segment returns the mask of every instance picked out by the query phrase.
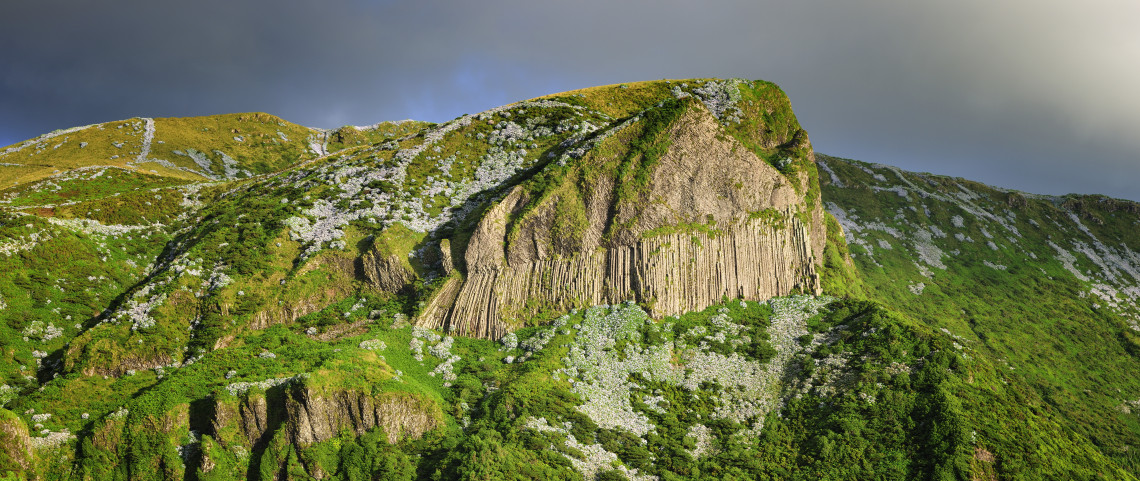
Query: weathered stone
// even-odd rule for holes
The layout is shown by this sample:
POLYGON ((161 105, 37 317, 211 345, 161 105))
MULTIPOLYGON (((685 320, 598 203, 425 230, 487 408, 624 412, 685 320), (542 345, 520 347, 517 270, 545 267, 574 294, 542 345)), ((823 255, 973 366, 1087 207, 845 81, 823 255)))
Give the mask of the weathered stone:
POLYGON ((413 275, 412 271, 407 265, 407 261, 394 254, 385 256, 374 250, 361 258, 361 267, 362 275, 369 284, 382 291, 389 292, 397 292, 412 281, 413 275))
POLYGON ((442 239, 439 246, 440 250, 440 263, 445 276, 449 276, 454 272, 455 267, 451 250, 451 244, 449 239, 442 239))
MULTIPOLYGON (((817 196, 811 208, 789 179, 724 132, 716 121, 704 108, 690 108, 670 129, 671 146, 656 164, 645 192, 637 200, 615 200, 613 178, 603 178, 580 194, 586 224, 577 238, 556 234, 555 219, 565 199, 556 195, 531 208, 523 220, 515 219, 531 200, 521 187, 514 188, 482 217, 465 250, 466 280, 452 279, 436 294, 417 321, 421 326, 446 329, 460 335, 497 338, 520 326, 522 321, 542 308, 564 309, 632 299, 647 306, 651 315, 659 317, 702 309, 727 297, 759 300, 795 292, 820 293, 818 269, 825 243, 821 203, 817 196), (521 222, 513 236, 508 234, 511 222, 521 222)), ((800 191, 807 191, 807 174, 798 177, 800 191)))
POLYGON ((343 391, 332 393, 321 393, 302 387, 294 390, 287 404, 288 421, 291 428, 291 438, 294 444, 304 446, 334 438, 342 430, 350 430, 359 436, 376 427, 383 427, 389 443, 395 443, 404 438, 417 439, 425 433, 442 425, 442 413, 437 405, 431 401, 408 393, 388 392, 372 395, 354 391, 343 391))
POLYGON ((377 427, 383 427, 389 442, 395 443, 404 438, 417 439, 425 433, 442 425, 442 411, 433 401, 412 394, 399 392, 388 392, 372 394, 349 390, 327 392, 314 390, 302 384, 298 384, 279 394, 284 396, 284 409, 278 403, 282 398, 276 397, 273 406, 265 393, 250 393, 235 404, 232 400, 217 400, 211 428, 215 434, 225 432, 236 423, 242 438, 239 442, 248 448, 255 449, 262 446, 272 438, 279 429, 286 429, 291 442, 299 446, 304 446, 334 438, 345 429, 359 435, 377 427))
POLYGON ((19 474, 29 470, 33 467, 34 456, 27 426, 16 414, 0 408, 0 472, 14 472, 20 480, 19 474))

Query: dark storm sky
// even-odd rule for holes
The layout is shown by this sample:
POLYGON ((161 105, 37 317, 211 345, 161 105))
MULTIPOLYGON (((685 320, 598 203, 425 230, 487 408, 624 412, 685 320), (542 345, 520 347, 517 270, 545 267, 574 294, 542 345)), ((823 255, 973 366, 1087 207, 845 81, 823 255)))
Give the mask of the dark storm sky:
POLYGON ((450 2, 337 0, 306 1, 12 0, 0 7, 0 146, 56 129, 137 116, 184 116, 262 110, 308 126, 327 127, 411 118, 439 122, 521 99, 587 86, 662 78, 745 77, 775 81, 788 93, 818 152, 957 176, 1036 193, 1101 193, 1140 201, 1140 3, 1134 0, 772 1, 581 0, 572 2, 487 0, 450 2))

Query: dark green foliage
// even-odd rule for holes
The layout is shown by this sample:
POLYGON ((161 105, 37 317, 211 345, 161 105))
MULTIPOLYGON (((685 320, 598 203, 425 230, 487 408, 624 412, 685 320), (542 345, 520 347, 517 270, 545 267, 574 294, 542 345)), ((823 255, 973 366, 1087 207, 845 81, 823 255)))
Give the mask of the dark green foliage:
MULTIPOLYGON (((673 326, 673 336, 680 338, 696 326, 706 325, 711 317, 722 313, 730 317, 735 322, 745 327, 751 342, 740 347, 738 351, 728 342, 709 342, 710 350, 723 355, 728 355, 735 351, 746 357, 763 363, 769 361, 775 354, 775 348, 768 342, 769 336, 767 329, 770 325, 769 320, 772 314, 772 309, 768 304, 751 302, 743 303, 738 301, 730 302, 726 299, 723 304, 711 306, 700 312, 688 313, 680 316, 673 326)), ((648 342, 649 346, 660 342, 648 342)))
MULTIPOLYGON (((336 471, 330 479, 347 481, 366 480, 400 481, 416 479, 415 461, 399 447, 388 443, 383 429, 373 429, 359 437, 346 433, 337 439, 340 449, 336 452, 331 452, 318 461, 325 466, 336 465, 336 471)), ((320 450, 315 448, 310 452, 320 450)))
POLYGON ((627 481, 628 479, 622 472, 615 470, 610 470, 598 473, 595 478, 596 481, 627 481))

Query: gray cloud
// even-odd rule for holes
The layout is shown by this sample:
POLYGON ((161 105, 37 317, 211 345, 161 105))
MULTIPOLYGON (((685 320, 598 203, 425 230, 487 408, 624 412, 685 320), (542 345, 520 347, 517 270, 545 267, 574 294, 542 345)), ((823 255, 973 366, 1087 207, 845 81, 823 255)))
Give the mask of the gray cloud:
POLYGON ((187 116, 242 111, 267 111, 302 124, 325 127, 407 118, 440 121, 521 99, 585 86, 648 79, 702 76, 760 78, 777 82, 786 90, 818 150, 835 155, 896 165, 909 169, 961 176, 1038 193, 1100 193, 1140 200, 1140 93, 1140 5, 1130 0, 1060 1, 945 1, 861 0, 849 2, 625 1, 534 2, 495 0, 469 2, 326 0, 152 2, 140 1, 40 0, 7 4, 0 32, 0 142, 7 144, 58 128, 135 116, 187 116))

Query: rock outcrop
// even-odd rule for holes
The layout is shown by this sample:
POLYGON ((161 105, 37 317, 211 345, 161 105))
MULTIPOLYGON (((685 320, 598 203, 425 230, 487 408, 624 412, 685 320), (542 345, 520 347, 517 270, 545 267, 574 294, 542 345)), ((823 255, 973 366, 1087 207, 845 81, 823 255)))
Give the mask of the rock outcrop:
MULTIPOLYGON (((252 315, 247 325, 249 329, 264 329, 273 325, 293 323, 300 318, 323 309, 354 291, 353 281, 368 279, 364 267, 369 256, 354 258, 335 255, 326 255, 313 260, 307 264, 298 272, 298 276, 314 271, 324 272, 331 281, 322 289, 300 295, 292 299, 281 299, 280 303, 267 305, 264 309, 252 315)), ((231 333, 217 340, 213 349, 226 347, 238 333, 231 333)), ((223 315, 229 315, 228 308, 223 311, 223 315)))
POLYGON ((0 473, 12 472, 18 475, 31 469, 34 460, 32 447, 27 426, 16 414, 0 408, 0 473))
POLYGON ((395 254, 384 255, 374 250, 361 257, 360 266, 360 272, 369 284, 382 291, 389 292, 396 292, 412 281, 414 272, 407 266, 407 260, 395 254))
POLYGON ((211 425, 212 431, 216 435, 233 426, 239 426, 247 446, 252 447, 259 447, 268 441, 266 433, 273 435, 270 422, 278 419, 271 419, 271 410, 266 397, 263 393, 246 395, 239 403, 235 404, 217 401, 211 425))
MULTIPOLYGON (((594 182, 581 182, 537 196, 518 185, 483 216, 468 242, 465 255, 466 279, 449 278, 417 321, 422 326, 445 329, 461 335, 497 338, 520 326, 524 319, 547 307, 561 309, 633 299, 645 305, 654 317, 702 309, 726 297, 758 300, 799 291, 819 293, 818 270, 825 240, 819 199, 810 208, 804 197, 809 176, 797 175, 799 186, 726 133, 713 116, 699 104, 690 104, 682 115, 668 127, 669 147, 653 166, 643 190, 636 198, 619 199, 619 173, 603 171, 594 182)), ((614 154, 593 153, 582 159, 582 163, 612 164, 614 154)))
POLYGON ((293 444, 304 446, 336 437, 341 430, 349 430, 359 436, 376 427, 382 427, 389 442, 394 444, 403 438, 418 439, 425 433, 442 425, 442 413, 436 404, 424 398, 401 392, 386 392, 374 395, 353 391, 343 391, 329 394, 307 389, 296 389, 286 405, 293 444))
POLYGON ((279 429, 285 429, 290 443, 299 446, 306 446, 333 438, 346 430, 359 435, 378 427, 383 428, 389 442, 393 444, 404 438, 418 439, 425 433, 442 425, 443 414, 435 403, 420 396, 402 392, 367 393, 350 390, 323 392, 301 385, 293 385, 273 400, 261 393, 246 395, 236 404, 231 401, 216 400, 212 429, 216 434, 236 429, 240 437, 237 441, 249 448, 258 449, 264 447, 279 429))

